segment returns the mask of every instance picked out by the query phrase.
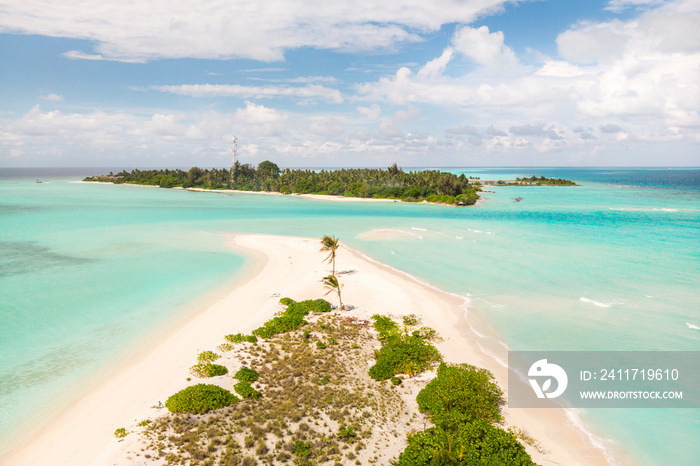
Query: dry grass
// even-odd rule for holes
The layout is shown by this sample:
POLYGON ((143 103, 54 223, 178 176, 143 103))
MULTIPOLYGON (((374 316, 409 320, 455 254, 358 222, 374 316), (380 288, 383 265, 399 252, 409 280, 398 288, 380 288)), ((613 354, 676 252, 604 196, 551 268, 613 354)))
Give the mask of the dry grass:
POLYGON ((387 464, 404 448, 407 426, 420 423, 413 401, 420 384, 406 383, 397 387, 388 382, 376 382, 367 375, 368 367, 374 363, 373 353, 378 344, 373 331, 337 314, 308 315, 309 324, 296 331, 278 335, 268 340, 260 340, 255 344, 245 343, 235 344, 230 354, 240 362, 259 372, 261 378, 252 385, 264 394, 259 400, 245 399, 230 407, 202 415, 169 414, 150 423, 142 432, 141 451, 128 453, 138 463, 185 465, 360 464, 387 464), (316 346, 318 340, 327 344, 323 350, 316 346))

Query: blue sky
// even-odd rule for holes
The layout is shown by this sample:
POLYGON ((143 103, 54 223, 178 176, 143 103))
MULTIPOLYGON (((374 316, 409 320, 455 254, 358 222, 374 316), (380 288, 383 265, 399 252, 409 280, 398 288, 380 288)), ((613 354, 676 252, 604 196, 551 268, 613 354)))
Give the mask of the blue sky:
POLYGON ((210 167, 230 165, 231 136, 238 135, 240 160, 255 164, 268 158, 285 167, 386 166, 396 161, 401 166, 700 166, 700 0, 541 0, 519 1, 487 0, 357 0, 353 2, 325 2, 317 0, 197 0, 99 0, 0 0, 0 166, 210 167))

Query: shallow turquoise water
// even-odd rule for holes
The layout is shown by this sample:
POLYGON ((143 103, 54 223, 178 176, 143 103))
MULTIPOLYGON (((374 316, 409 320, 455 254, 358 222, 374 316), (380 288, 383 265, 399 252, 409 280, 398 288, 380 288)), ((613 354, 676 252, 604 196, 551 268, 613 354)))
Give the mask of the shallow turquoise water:
MULTIPOLYGON (((516 350, 700 350, 700 331, 687 325, 700 326, 700 201, 700 170, 651 170, 513 169, 452 169, 486 179, 536 175, 564 177, 581 181, 581 187, 497 187, 476 207, 463 209, 428 205, 321 202, 289 197, 197 193, 141 187, 71 183, 73 179, 53 178, 39 185, 32 179, 0 179, 0 370, 0 438, 6 447, 21 431, 18 426, 90 378, 98 370, 125 357, 133 344, 182 314, 196 299, 242 272, 245 260, 224 249, 222 232, 252 232, 319 237, 331 233, 374 258, 445 289, 471 298, 473 308, 484 314, 507 347, 516 350), (393 230, 391 239, 374 239, 365 233, 380 229, 393 230)), ((591 410, 581 413, 598 434, 637 454, 639 464, 694 464, 699 454, 700 410, 591 410)))

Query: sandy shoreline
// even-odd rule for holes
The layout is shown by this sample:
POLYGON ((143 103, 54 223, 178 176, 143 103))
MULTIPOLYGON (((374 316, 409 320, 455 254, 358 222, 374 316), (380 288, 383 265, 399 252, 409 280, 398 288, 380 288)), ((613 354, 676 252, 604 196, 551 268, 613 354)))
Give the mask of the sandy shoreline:
MULTIPOLYGON (((159 415, 151 406, 196 381, 187 382, 188 370, 201 350, 215 350, 227 333, 249 332, 280 310, 279 296, 288 296, 297 300, 322 297, 324 293, 320 278, 329 272, 327 264, 323 264, 318 239, 254 235, 231 235, 229 241, 232 246, 253 259, 254 265, 247 276, 223 298, 192 316, 116 371, 91 392, 67 409, 31 441, 13 452, 2 464, 15 465, 70 465, 135 464, 124 455, 126 446, 137 434, 130 434, 125 441, 119 442, 112 433, 121 426, 133 431, 138 422, 159 415)), ((348 315, 367 318, 376 313, 398 316, 414 313, 422 316, 425 325, 435 328, 445 340, 437 346, 448 362, 465 362, 490 369, 504 391, 507 386, 507 370, 479 349, 476 336, 464 318, 464 300, 421 283, 391 268, 370 260, 359 252, 343 247, 338 256, 339 277, 344 285, 344 303, 356 306, 348 315)), ((528 450, 537 464, 596 465, 608 464, 603 451, 588 445, 582 435, 571 427, 565 411, 556 409, 525 410, 505 408, 506 424, 524 429, 541 443, 547 453, 543 455, 528 446, 528 450)))

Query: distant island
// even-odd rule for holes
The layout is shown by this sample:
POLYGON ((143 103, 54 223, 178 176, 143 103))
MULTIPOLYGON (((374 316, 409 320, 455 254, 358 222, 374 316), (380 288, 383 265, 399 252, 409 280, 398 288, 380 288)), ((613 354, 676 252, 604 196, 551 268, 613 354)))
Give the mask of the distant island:
MULTIPOLYGON (((543 176, 538 177, 536 176, 517 178, 513 181, 509 180, 501 180, 484 182, 483 185, 498 186, 578 186, 576 183, 570 180, 563 179, 547 178, 543 176)), ((474 183, 478 185, 482 183, 476 182, 474 183)))
POLYGON ((392 199, 408 202, 424 202, 460 206, 470 206, 477 202, 482 186, 525 186, 529 185, 576 186, 573 181, 533 176, 529 178, 518 178, 514 181, 480 181, 476 178, 435 170, 405 171, 398 167, 395 163, 386 169, 351 169, 323 170, 281 169, 272 161, 265 161, 256 166, 236 162, 232 169, 203 169, 194 167, 187 171, 176 169, 124 171, 114 174, 87 177, 82 181, 158 186, 164 188, 173 188, 262 192, 286 194, 304 194, 338 196, 354 198, 392 199))
POLYGON ((225 189, 255 192, 269 192, 285 194, 309 194, 339 196, 355 198, 394 199, 406 202, 424 202, 463 206, 474 205, 478 199, 479 186, 471 185, 467 176, 432 170, 406 172, 394 164, 386 169, 353 169, 323 170, 281 169, 272 161, 263 161, 257 167, 237 162, 232 169, 203 169, 194 167, 187 171, 176 169, 123 171, 116 174, 88 177, 83 181, 92 181, 159 186, 165 188, 195 188, 217 190, 225 189))

